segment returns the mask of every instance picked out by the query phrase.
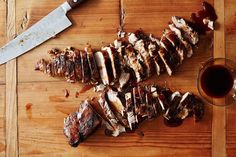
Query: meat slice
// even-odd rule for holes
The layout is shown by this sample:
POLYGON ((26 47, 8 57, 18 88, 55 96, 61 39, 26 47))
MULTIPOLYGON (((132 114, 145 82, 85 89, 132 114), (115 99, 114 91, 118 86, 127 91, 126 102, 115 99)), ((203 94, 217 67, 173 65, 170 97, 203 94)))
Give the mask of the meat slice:
POLYGON ((120 76, 121 71, 121 67, 119 57, 117 50, 113 47, 103 47, 102 50, 105 50, 107 52, 111 62, 112 71, 113 75, 113 77, 115 80, 118 79, 119 75, 120 76))
POLYGON ((119 78, 119 83, 118 90, 122 90, 122 88, 126 86, 130 80, 131 76, 131 73, 130 72, 126 72, 124 69, 121 73, 120 77, 119 78))
POLYGON ((176 64, 175 62, 175 58, 172 58, 174 57, 170 55, 170 53, 163 48, 160 48, 158 52, 160 57, 165 65, 165 66, 167 73, 171 76, 173 72, 175 69, 176 64))
POLYGON ((164 63, 161 59, 158 53, 158 52, 160 48, 160 44, 161 46, 159 39, 158 39, 154 37, 150 34, 149 38, 150 38, 151 41, 148 46, 149 53, 152 58, 153 61, 154 59, 155 67, 157 75, 159 75, 164 72, 166 68, 165 69, 165 65, 164 63))
POLYGON ((180 29, 176 28, 177 27, 173 24, 170 24, 169 27, 173 32, 177 35, 181 42, 180 43, 181 45, 179 47, 180 50, 182 47, 183 51, 186 51, 187 53, 187 57, 190 58, 193 54, 193 50, 191 44, 190 44, 186 41, 184 40, 181 32, 180 29))
POLYGON ((182 63, 184 59, 185 56, 187 56, 187 52, 183 44, 176 34, 172 31, 168 29, 165 29, 164 34, 164 35, 169 41, 175 49, 175 50, 178 54, 180 61, 180 63, 182 63))
POLYGON ((165 35, 164 33, 160 41, 161 47, 162 47, 169 53, 170 57, 172 63, 175 68, 178 67, 181 62, 181 59, 179 55, 178 54, 178 53, 175 48, 172 44, 173 43, 169 41, 165 35))
POLYGON ((93 51, 90 45, 86 46, 88 47, 85 47, 85 51, 87 54, 87 58, 91 74, 91 82, 92 84, 96 84, 100 83, 100 78, 99 73, 96 62, 94 56, 93 51))
POLYGON ((106 101, 107 101, 112 111, 119 121, 124 127, 128 128, 128 123, 126 115, 125 106, 124 107, 125 103, 125 99, 123 97, 122 99, 121 93, 119 93, 111 89, 108 89, 105 94, 106 101))
POLYGON ((162 47, 167 51, 173 51, 174 49, 173 45, 172 44, 166 37, 166 36, 163 35, 161 38, 160 43, 161 47, 162 47))
POLYGON ((109 53, 106 51, 103 50, 101 51, 103 55, 104 56, 105 62, 106 67, 109 80, 110 84, 110 85, 114 83, 113 80, 114 82, 114 76, 112 68, 112 62, 109 56, 109 53))
POLYGON ((68 140, 68 142, 71 146, 75 147, 80 143, 84 141, 92 132, 96 130, 96 129, 100 124, 102 120, 99 116, 92 108, 88 102, 87 99, 80 104, 79 110, 71 114, 67 117, 64 120, 64 133, 68 140))
MULTIPOLYGON (((162 62, 160 63, 160 58, 158 54, 158 50, 156 44, 152 42, 150 42, 150 44, 148 46, 148 50, 151 57, 151 61, 152 60, 154 64, 155 70, 158 76, 160 75, 161 71, 161 65, 159 65, 164 62, 162 62)), ((153 66, 150 68, 154 69, 153 66)))
POLYGON ((165 108, 163 103, 159 96, 158 91, 159 89, 160 88, 154 85, 151 85, 150 88, 150 92, 152 95, 153 107, 155 115, 160 115, 164 110, 165 112, 165 108))
POLYGON ((145 65, 146 69, 146 77, 148 77, 148 78, 154 74, 155 70, 153 67, 155 66, 155 64, 153 60, 152 60, 149 51, 148 53, 147 45, 145 45, 145 43, 149 43, 148 42, 141 39, 139 40, 135 43, 134 48, 138 53, 137 56, 140 61, 145 65))
POLYGON ((178 91, 176 92, 175 92, 172 94, 170 98, 171 102, 171 103, 165 113, 164 116, 167 120, 180 118, 178 117, 178 113, 179 113, 177 109, 182 97, 180 93, 178 91))
POLYGON ((128 36, 128 40, 130 44, 135 45, 135 43, 139 40, 136 35, 135 33, 129 33, 128 36))
POLYGON ((46 67, 43 69, 45 70, 45 74, 46 73, 53 77, 58 76, 66 77, 65 76, 66 70, 67 68, 66 63, 68 59, 67 54, 64 52, 57 49, 52 49, 48 51, 48 55, 49 53, 53 59, 51 62, 47 62, 46 66, 45 64, 40 64, 46 67))
POLYGON ((53 60, 49 61, 42 59, 36 64, 35 70, 39 70, 44 72, 53 77, 65 77, 67 81, 73 83, 77 81, 78 79, 77 75, 76 74, 76 69, 75 58, 78 56, 77 51, 76 49, 70 47, 68 48, 67 48, 63 51, 61 51, 57 49, 53 49, 48 52, 51 56, 53 60))
POLYGON ((82 64, 81 60, 80 51, 76 50, 75 52, 76 56, 75 54, 73 61, 74 60, 75 67, 75 71, 76 79, 79 81, 83 80, 82 79, 82 64))
POLYGON ((35 70, 41 71, 45 73, 46 73, 46 69, 48 62, 46 60, 42 59, 41 59, 36 63, 35 68, 35 70))
POLYGON ((96 52, 94 56, 96 61, 97 66, 99 71, 102 82, 104 85, 109 85, 110 82, 107 69, 106 66, 106 61, 105 57, 104 57, 102 52, 101 51, 97 51, 99 52, 96 52))
POLYGON ((99 99, 98 101, 100 105, 103 110, 104 114, 108 120, 107 131, 107 133, 108 135, 117 136, 121 133, 125 132, 126 131, 124 126, 122 126, 119 122, 119 121, 115 115, 112 111, 107 102, 105 98, 105 97, 104 93, 99 99))
POLYGON ((132 93, 131 91, 126 93, 125 94, 126 109, 127 115, 127 119, 129 126, 129 128, 131 131, 135 129, 136 127, 137 129, 137 122, 135 112, 135 107, 132 100, 132 93))
POLYGON ((85 51, 80 51, 80 55, 82 68, 82 82, 85 83, 89 83, 91 80, 91 73, 88 60, 87 55, 85 51))
MULTIPOLYGON (((78 49, 77 51, 76 49, 72 47, 69 47, 65 49, 65 53, 67 57, 66 64, 65 79, 66 77, 67 82, 74 83, 77 81, 76 75, 75 64, 74 59, 78 53, 78 49)), ((56 67, 55 69, 57 69, 56 67)))
POLYGON ((144 88, 145 93, 145 97, 146 109, 147 117, 148 119, 152 119, 156 117, 157 117, 157 113, 158 113, 156 104, 157 100, 156 102, 156 97, 153 97, 153 95, 151 91, 151 86, 145 86, 145 90, 144 88))
POLYGON ((186 92, 183 96, 178 106, 179 114, 178 113, 179 118, 184 119, 189 116, 195 115, 193 116, 195 116, 195 120, 197 121, 201 119, 202 119, 204 112, 204 105, 197 97, 192 94, 188 92, 186 92))
POLYGON ((135 73, 135 77, 136 75, 137 82, 141 82, 145 77, 145 72, 141 64, 136 56, 136 54, 132 46, 131 45, 127 45, 129 46, 125 48, 125 56, 124 54, 125 61, 128 67, 129 66, 135 73))
POLYGON ((135 114, 137 123, 139 123, 143 121, 148 118, 148 113, 146 101, 146 94, 147 94, 143 87, 139 86, 135 87, 134 87, 132 91, 133 97, 132 95, 135 108, 135 114))
POLYGON ((197 44, 199 40, 198 33, 190 27, 184 19, 176 16, 173 16, 172 19, 173 24, 182 31, 182 34, 185 39, 192 44, 195 45, 197 44))

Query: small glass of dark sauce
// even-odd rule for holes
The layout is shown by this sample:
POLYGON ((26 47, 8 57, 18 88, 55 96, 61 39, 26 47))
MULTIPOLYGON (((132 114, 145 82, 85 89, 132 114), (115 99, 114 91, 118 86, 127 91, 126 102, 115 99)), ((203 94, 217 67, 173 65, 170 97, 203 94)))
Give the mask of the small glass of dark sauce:
POLYGON ((223 106, 232 104, 232 103, 236 102, 236 80, 235 82, 236 76, 236 62, 233 61, 229 59, 223 58, 214 58, 216 59, 211 59, 204 63, 202 67, 201 67, 199 71, 197 84, 199 93, 208 103, 219 106, 223 106))

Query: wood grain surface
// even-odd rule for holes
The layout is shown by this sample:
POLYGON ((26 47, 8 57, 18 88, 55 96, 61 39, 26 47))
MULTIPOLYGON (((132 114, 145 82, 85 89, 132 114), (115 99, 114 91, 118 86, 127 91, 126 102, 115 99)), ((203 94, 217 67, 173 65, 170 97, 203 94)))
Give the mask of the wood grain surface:
MULTIPOLYGON (((0 67, 0 103, 0 155, 1 157, 5 157, 6 154, 4 153, 6 152, 5 149, 6 148, 5 145, 6 144, 5 141, 6 137, 5 130, 5 97, 6 93, 5 78, 5 72, 6 74, 5 67, 7 66, 3 65, 1 66, 0 67)), ((5 1, 0 1, 0 37, 0 44, 3 45, 6 41, 6 6, 7 6, 5 1)))
MULTIPOLYGON (((225 47, 226 57, 231 59, 235 61, 236 57, 236 11, 236 1, 234 0, 226 0, 225 3, 225 13, 225 47)), ((234 157, 236 153, 236 124, 234 123, 236 119, 236 106, 234 105, 227 107, 226 111, 227 115, 226 120, 227 120, 226 129, 226 143, 227 153, 227 157, 234 157)))
MULTIPOLYGON (((14 59, 6 63, 6 98, 5 109, 5 113, 6 125, 5 123, 6 131, 6 138, 6 157, 15 157, 19 156, 18 151, 19 146, 18 145, 18 123, 17 94, 18 93, 17 88, 17 59, 14 59)), ((9 41, 13 39, 16 35, 15 8, 15 0, 8 0, 7 3, 7 18, 6 16, 7 21, 6 22, 7 28, 6 33, 7 31, 7 40, 9 41)))
MULTIPOLYGON (((75 156, 88 157, 100 157, 123 156, 132 157, 136 156, 159 157, 166 157, 170 156, 179 157, 185 156, 192 157, 213 157, 225 155, 232 157, 236 155, 236 124, 234 123, 236 114, 236 106, 227 107, 221 122, 217 121, 222 117, 212 106, 206 104, 206 112, 202 122, 196 123, 191 119, 186 120, 180 127, 170 128, 165 126, 161 118, 145 122, 141 125, 136 133, 127 133, 115 138, 105 136, 102 127, 77 148, 73 148, 68 145, 63 133, 63 117, 77 109, 79 103, 86 98, 98 95, 91 90, 75 98, 75 92, 83 87, 81 83, 70 84, 61 79, 49 77, 42 73, 34 71, 34 64, 41 58, 48 58, 47 50, 55 47, 63 49, 68 46, 73 46, 82 49, 88 42, 95 48, 112 43, 116 36, 121 23, 125 31, 134 31, 140 28, 159 37, 173 15, 189 18, 190 14, 199 10, 202 0, 154 0, 150 1, 144 0, 87 0, 84 4, 69 13, 68 16, 74 25, 49 41, 18 58, 16 66, 10 67, 5 71, 5 65, 0 66, 0 111, 0 157, 49 157, 71 157, 75 156), (14 140, 7 140, 11 131, 17 134, 16 148, 10 143, 14 140), (69 90, 70 94, 68 98, 63 97, 65 88, 69 90), (8 106, 9 102, 15 102, 16 106, 8 106), (17 119, 11 119, 10 115, 15 115, 17 119), (8 128, 13 125, 17 124, 16 128, 8 128), (140 136, 139 132, 143 132, 145 136, 140 136), (5 78, 13 75, 12 79, 5 78), (125 16, 120 17, 122 11, 125 16), (13 146, 15 151, 11 151, 13 146), (13 72, 16 67, 16 73, 13 72)), ((199 68, 204 61, 211 57, 222 55, 232 59, 236 58, 236 4, 235 0, 209 0, 216 8, 219 17, 220 29, 215 32, 214 51, 212 44, 213 32, 205 37, 201 37, 201 41, 192 58, 185 61, 172 78, 165 74, 159 77, 155 76, 143 83, 145 84, 158 83, 183 92, 188 91, 198 94, 196 80, 199 68), (216 52, 216 47, 222 45, 225 51, 216 52)), ((29 0, 7 0, 0 2, 0 44, 3 45, 10 36, 5 33, 13 32, 6 20, 10 8, 15 11, 14 24, 16 34, 21 33, 61 4, 64 0, 29 0)))
MULTIPOLYGON (((213 106, 213 110, 212 133, 212 156, 217 157, 226 157, 226 129, 225 131, 226 125, 226 111, 225 107, 213 106)), ((216 58, 224 58, 225 56, 225 28, 224 24, 225 18, 224 13, 225 15, 225 6, 224 8, 225 3, 224 0, 219 0, 214 2, 214 6, 216 10, 218 17, 217 22, 218 22, 220 26, 219 27, 215 32, 214 30, 214 48, 213 57, 216 58)), ((219 100, 213 99, 213 103, 222 103, 223 106, 225 104, 225 100, 219 100)))

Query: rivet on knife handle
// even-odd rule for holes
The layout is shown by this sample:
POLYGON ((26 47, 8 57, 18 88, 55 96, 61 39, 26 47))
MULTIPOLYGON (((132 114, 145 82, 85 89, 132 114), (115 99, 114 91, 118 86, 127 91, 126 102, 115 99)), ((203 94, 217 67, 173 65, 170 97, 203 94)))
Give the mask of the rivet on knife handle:
POLYGON ((67 0, 67 1, 71 7, 72 8, 76 7, 76 6, 84 1, 85 0, 67 0))

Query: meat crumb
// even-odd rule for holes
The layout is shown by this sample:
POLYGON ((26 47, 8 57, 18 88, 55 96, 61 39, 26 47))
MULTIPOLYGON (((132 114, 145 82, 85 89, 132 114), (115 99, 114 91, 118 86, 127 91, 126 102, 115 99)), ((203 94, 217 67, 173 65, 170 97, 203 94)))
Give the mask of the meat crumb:
POLYGON ((67 99, 69 96, 69 91, 66 89, 65 88, 64 95, 67 99))
POLYGON ((80 93, 81 92, 76 91, 75 96, 77 99, 79 97, 80 93))
POLYGON ((142 131, 138 130, 135 131, 138 136, 140 137, 144 137, 144 133, 142 131))

